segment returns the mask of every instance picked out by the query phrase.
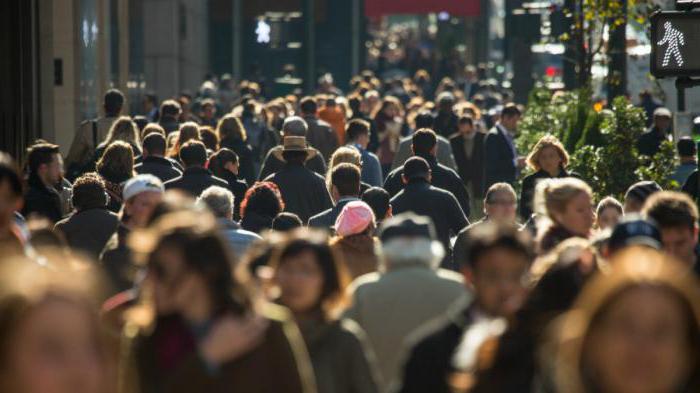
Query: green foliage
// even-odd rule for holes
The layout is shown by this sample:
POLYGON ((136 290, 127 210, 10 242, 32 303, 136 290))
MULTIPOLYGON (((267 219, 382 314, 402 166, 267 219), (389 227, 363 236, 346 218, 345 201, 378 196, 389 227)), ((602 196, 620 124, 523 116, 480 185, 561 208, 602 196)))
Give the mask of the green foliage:
POLYGON ((516 142, 519 152, 529 152, 543 135, 552 134, 561 140, 571 155, 569 170, 577 173, 590 184, 598 198, 609 195, 621 198, 630 185, 641 180, 654 180, 666 189, 676 187, 669 178, 675 166, 675 151, 672 142, 664 143, 655 157, 646 157, 639 154, 636 147, 638 138, 645 130, 645 119, 643 110, 635 107, 624 97, 618 97, 613 102, 612 108, 598 112, 593 109, 590 91, 585 89, 562 93, 555 95, 543 88, 536 88, 531 93, 527 109, 519 126, 520 134, 516 142))
POLYGON ((682 186, 670 178, 674 169, 678 164, 675 154, 675 147, 672 141, 666 141, 661 144, 659 152, 650 158, 646 157, 647 162, 638 168, 637 172, 641 179, 656 181, 664 190, 678 190, 682 186))
POLYGON ((637 150, 636 144, 639 137, 645 130, 644 114, 642 110, 633 106, 625 97, 618 97, 613 102, 612 112, 601 115, 600 135, 605 141, 601 146, 585 145, 576 150, 572 157, 570 169, 580 174, 591 186, 598 199, 607 195, 612 195, 621 199, 629 186, 637 181, 646 180, 654 180, 664 188, 670 188, 674 185, 669 178, 674 168, 675 156, 674 148, 671 142, 664 143, 658 153, 652 157, 641 156, 637 150))
POLYGON ((562 141, 568 151, 573 151, 585 130, 592 107, 590 90, 584 89, 567 92, 562 92, 555 94, 543 87, 537 87, 531 92, 525 113, 519 126, 520 134, 516 142, 519 151, 530 151, 541 137, 547 134, 552 134, 562 141))

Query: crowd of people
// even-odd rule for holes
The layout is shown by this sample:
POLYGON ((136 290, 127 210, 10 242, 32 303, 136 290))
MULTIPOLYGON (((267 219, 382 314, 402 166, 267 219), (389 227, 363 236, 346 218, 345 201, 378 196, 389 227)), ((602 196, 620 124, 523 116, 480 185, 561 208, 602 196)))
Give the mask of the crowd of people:
MULTIPOLYGON (((509 94, 471 75, 468 83, 445 78, 433 86, 426 70, 411 77, 383 80, 368 70, 353 78, 345 94, 326 78, 314 95, 264 98, 257 83, 244 81, 233 87, 207 80, 197 97, 185 94, 159 102, 148 95, 142 114, 127 115, 123 93, 113 89, 103 96, 104 116, 81 123, 64 159, 59 146, 42 139, 29 146, 25 158, 0 157, 0 393, 35 392, 255 392, 346 393, 405 392, 700 392, 700 256, 696 148, 690 139, 678 140, 680 164, 673 176, 684 191, 664 190, 652 180, 631 184, 622 201, 607 195, 601 199, 582 177, 568 169, 570 156, 558 138, 547 134, 528 152, 518 151, 516 140, 524 108, 509 102, 509 94)), ((640 138, 638 150, 652 153, 670 134, 668 109, 654 108, 650 113, 650 130, 640 138)))

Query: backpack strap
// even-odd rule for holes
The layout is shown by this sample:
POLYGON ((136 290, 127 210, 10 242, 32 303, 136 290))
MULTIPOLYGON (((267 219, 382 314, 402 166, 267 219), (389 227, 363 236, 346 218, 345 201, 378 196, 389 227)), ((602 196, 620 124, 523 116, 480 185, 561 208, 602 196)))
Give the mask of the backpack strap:
POLYGON ((98 132, 97 125, 97 121, 98 120, 95 119, 91 120, 92 129, 93 149, 96 149, 98 144, 97 138, 98 140, 97 130, 98 132))

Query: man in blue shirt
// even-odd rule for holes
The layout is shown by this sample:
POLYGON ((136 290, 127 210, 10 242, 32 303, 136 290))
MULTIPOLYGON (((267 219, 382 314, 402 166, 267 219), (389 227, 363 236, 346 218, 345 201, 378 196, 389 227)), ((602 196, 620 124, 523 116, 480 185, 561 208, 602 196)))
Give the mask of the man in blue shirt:
POLYGON ((357 149, 361 153, 362 163, 361 180, 373 186, 381 187, 383 183, 381 167, 377 156, 367 150, 367 146, 370 140, 370 123, 361 119, 354 119, 349 121, 346 127, 346 136, 347 144, 357 149))

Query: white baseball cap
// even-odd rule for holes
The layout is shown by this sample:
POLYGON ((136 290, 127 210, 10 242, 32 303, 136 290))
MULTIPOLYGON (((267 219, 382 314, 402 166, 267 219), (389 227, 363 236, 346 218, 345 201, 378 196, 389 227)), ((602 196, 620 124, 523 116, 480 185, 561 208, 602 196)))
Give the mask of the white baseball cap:
POLYGON ((148 174, 142 174, 134 177, 126 182, 123 189, 123 199, 126 201, 144 192, 153 192, 164 193, 164 187, 162 181, 154 175, 148 174))

